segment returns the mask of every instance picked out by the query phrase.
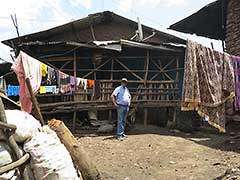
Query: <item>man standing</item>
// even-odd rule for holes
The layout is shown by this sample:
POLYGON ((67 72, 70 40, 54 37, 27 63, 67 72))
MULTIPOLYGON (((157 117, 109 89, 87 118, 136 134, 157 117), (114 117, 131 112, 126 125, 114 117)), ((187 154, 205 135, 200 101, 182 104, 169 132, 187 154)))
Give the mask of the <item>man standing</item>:
POLYGON ((114 106, 117 108, 118 117, 117 128, 117 139, 122 141, 126 136, 124 133, 126 122, 127 117, 127 113, 128 113, 131 100, 131 96, 129 91, 127 87, 127 80, 126 78, 122 78, 121 82, 121 86, 119 86, 113 91, 112 95, 111 95, 114 106))

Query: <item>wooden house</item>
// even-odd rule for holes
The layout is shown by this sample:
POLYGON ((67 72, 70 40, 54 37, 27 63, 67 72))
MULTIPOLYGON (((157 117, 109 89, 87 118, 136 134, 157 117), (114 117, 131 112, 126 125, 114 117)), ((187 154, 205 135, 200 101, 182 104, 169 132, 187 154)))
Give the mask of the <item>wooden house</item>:
POLYGON ((112 104, 110 96, 115 87, 119 84, 122 77, 125 77, 130 81, 128 86, 133 97, 132 102, 132 107, 143 110, 139 113, 144 116, 144 124, 147 125, 147 119, 152 119, 157 122, 161 120, 148 111, 155 110, 156 113, 160 113, 159 109, 164 108, 176 109, 179 105, 181 94, 181 90, 183 73, 184 49, 186 41, 180 38, 174 36, 143 25, 108 11, 99 13, 92 14, 84 18, 47 30, 3 41, 3 43, 17 50, 22 50, 37 59, 68 74, 78 77, 96 80, 100 82, 100 97, 93 97, 91 92, 79 91, 74 94, 44 95, 39 95, 38 100, 40 104, 41 112, 45 115, 49 115, 56 116, 60 113, 73 114, 73 127, 75 130, 77 112, 84 111, 88 111, 92 108, 96 108, 99 111, 106 111, 109 113, 100 113, 107 118, 112 119, 112 112, 114 108, 112 104))

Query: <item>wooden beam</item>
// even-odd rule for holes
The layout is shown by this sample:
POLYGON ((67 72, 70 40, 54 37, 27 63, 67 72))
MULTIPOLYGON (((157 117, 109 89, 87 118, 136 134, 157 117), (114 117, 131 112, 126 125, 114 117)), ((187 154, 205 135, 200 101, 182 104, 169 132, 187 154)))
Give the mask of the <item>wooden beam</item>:
MULTIPOLYGON (((160 81, 147 81, 147 84, 153 83, 156 84, 166 84, 179 83, 174 80, 160 80, 162 81, 158 80, 160 81)), ((130 80, 127 82, 132 83, 136 83, 143 84, 144 82, 144 80, 130 80)), ((122 80, 101 80, 101 83, 108 82, 119 82, 122 80)))
POLYGON ((66 61, 59 69, 61 72, 63 68, 70 63, 72 62, 70 61, 66 61))
POLYGON ((149 50, 147 50, 146 55, 146 62, 145 60, 146 64, 145 71, 145 75, 144 79, 145 83, 144 82, 145 86, 147 81, 148 76, 149 66, 150 58, 150 54, 149 50))
POLYGON ((130 73, 138 79, 143 81, 143 78, 142 78, 135 73, 131 70, 125 65, 117 59, 114 60, 124 68, 127 70, 128 70, 129 74, 130 73))
MULTIPOLYGON (((113 76, 114 66, 114 59, 112 59, 111 64, 111 69, 110 80, 113 80, 113 76)), ((108 116, 109 121, 113 120, 112 119, 112 111, 110 108, 108 116)), ((113 87, 113 83, 110 83, 110 88, 114 88, 113 87)), ((112 89, 112 90, 113 90, 114 89, 112 89)), ((110 98, 111 100, 111 97, 110 98)))
POLYGON ((23 164, 27 162, 28 159, 29 161, 30 156, 27 152, 26 154, 16 161, 1 167, 0 168, 0 175, 1 175, 12 170, 16 168, 18 168, 23 165, 23 164))
POLYGON ((148 110, 145 106, 144 111, 144 127, 147 127, 148 115, 148 110))
MULTIPOLYGON (((101 69, 95 69, 96 72, 104 72, 115 73, 130 72, 127 70, 117 69, 113 70, 101 69)), ((165 73, 173 71, 179 71, 184 69, 182 68, 178 68, 180 69, 172 69, 161 71, 165 73)), ((86 72, 93 71, 93 69, 77 69, 77 72, 86 72)), ((139 73, 145 73, 145 71, 143 70, 132 70, 132 72, 139 73)), ((62 71, 67 72, 65 71, 70 72, 74 72, 74 70, 72 69, 62 69, 62 71)), ((153 73, 159 73, 159 70, 148 70, 149 74, 150 72, 153 73)))
POLYGON ((170 80, 174 80, 165 72, 164 71, 173 61, 174 60, 171 61, 166 65, 162 68, 158 66, 156 62, 152 60, 150 61, 161 71, 158 73, 162 73, 170 80))
POLYGON ((6 122, 1 122, 0 120, 0 128, 3 129, 7 129, 13 131, 14 131, 18 128, 14 125, 5 123, 6 122))
MULTIPOLYGON (((179 59, 177 57, 176 64, 176 69, 179 69, 179 59)), ((176 74, 176 79, 174 80, 179 81, 179 71, 177 71, 176 74)))
MULTIPOLYGON (((72 56, 63 56, 65 57, 60 56, 62 57, 48 58, 42 59, 45 63, 48 62, 52 62, 69 61, 73 61, 73 60, 72 56)), ((138 56, 134 55, 136 56, 119 56, 118 59, 125 59, 134 61, 139 60, 144 60, 145 56, 138 56)), ((169 58, 174 58, 178 56, 174 55, 168 55, 170 56, 165 55, 163 56, 152 56, 151 55, 152 59, 169 58)), ((81 61, 87 61, 91 60, 91 57, 89 56, 82 56, 79 58, 78 56, 77 61, 81 59, 81 61)), ((103 58, 107 58, 107 56, 103 56, 103 58)))
POLYGON ((83 78, 85 78, 94 73, 94 72, 102 67, 108 63, 111 59, 112 58, 109 59, 100 65, 95 69, 94 69, 90 72, 83 76, 83 78))
MULTIPOLYGON (((147 86, 147 80, 149 67, 150 55, 149 50, 147 50, 146 53, 145 63, 145 67, 144 68, 145 72, 144 85, 146 89, 147 86)), ((144 108, 144 127, 147 127, 147 123, 148 119, 147 120, 148 116, 148 109, 146 108, 144 108)), ((148 99, 147 94, 147 90, 145 90, 145 94, 144 99, 146 100, 148 99)))
MULTIPOLYGON (((73 117, 72 126, 72 131, 75 132, 76 128, 76 124, 77 114, 76 109, 73 113, 73 117)), ((75 108, 74 107, 74 109, 75 109, 75 108)))
MULTIPOLYGON (((74 52, 73 57, 74 55, 73 60, 73 64, 74 76, 76 79, 77 75, 77 59, 76 50, 74 50, 74 52)), ((77 111, 75 110, 73 113, 72 127, 72 131, 75 132, 76 128, 77 115, 77 111)), ((76 109, 75 107, 74 109, 76 109)))
POLYGON ((26 83, 30 96, 31 96, 31 100, 34 108, 34 113, 36 117, 40 122, 43 126, 45 123, 42 116, 41 112, 38 106, 38 103, 34 94, 32 88, 29 78, 26 79, 26 83))

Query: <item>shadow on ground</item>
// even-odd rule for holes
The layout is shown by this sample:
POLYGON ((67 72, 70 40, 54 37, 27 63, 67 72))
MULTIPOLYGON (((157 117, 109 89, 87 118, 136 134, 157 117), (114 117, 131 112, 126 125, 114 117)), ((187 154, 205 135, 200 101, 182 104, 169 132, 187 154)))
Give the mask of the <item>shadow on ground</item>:
MULTIPOLYGON (((192 141, 197 144, 224 151, 230 151, 240 153, 240 133, 239 131, 240 127, 240 123, 238 122, 231 122, 227 127, 227 133, 220 133, 216 130, 210 127, 205 125, 204 127, 199 128, 199 130, 190 133, 186 133, 175 129, 162 128, 155 126, 147 126, 146 128, 142 125, 136 125, 129 131, 126 133, 130 136, 133 135, 152 134, 156 134, 164 136, 172 136, 179 137, 192 141)), ((92 130, 83 131, 79 130, 75 136, 80 137, 84 137, 88 136, 92 137, 97 136, 104 136, 108 135, 108 137, 103 139, 105 140, 104 141, 116 139, 116 137, 113 133, 101 134, 97 134, 96 131, 92 130)))

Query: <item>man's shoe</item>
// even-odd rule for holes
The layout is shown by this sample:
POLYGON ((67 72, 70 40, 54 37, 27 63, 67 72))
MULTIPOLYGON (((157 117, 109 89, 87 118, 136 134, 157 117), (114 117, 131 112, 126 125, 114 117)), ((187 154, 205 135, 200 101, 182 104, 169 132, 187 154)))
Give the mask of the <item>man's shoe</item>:
POLYGON ((119 136, 118 135, 117 140, 122 141, 124 140, 124 137, 123 136, 119 136))
POLYGON ((125 138, 129 137, 125 134, 122 134, 123 139, 124 138, 125 138))

